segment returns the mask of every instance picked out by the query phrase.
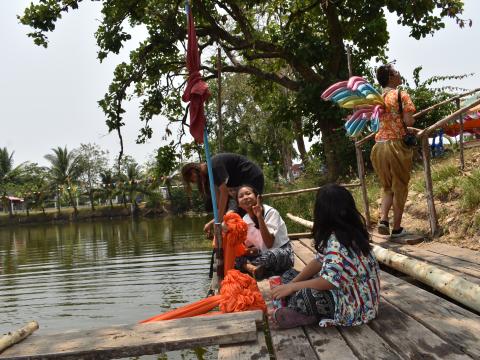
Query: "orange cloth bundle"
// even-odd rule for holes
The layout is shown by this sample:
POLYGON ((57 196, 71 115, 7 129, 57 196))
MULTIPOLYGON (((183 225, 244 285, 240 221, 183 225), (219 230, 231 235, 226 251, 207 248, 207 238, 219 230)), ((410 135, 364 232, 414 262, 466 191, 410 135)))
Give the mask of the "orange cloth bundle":
POLYGON ((227 230, 223 232, 224 267, 224 274, 227 274, 229 270, 234 269, 235 257, 241 256, 245 254, 246 250, 244 243, 247 236, 248 226, 238 214, 234 213, 229 213, 224 216, 224 223, 227 230))
POLYGON ((157 315, 139 322, 142 323, 147 323, 164 320, 176 319, 195 316, 199 316, 207 313, 217 306, 220 306, 221 313, 227 313, 251 310, 261 310, 266 312, 266 304, 259 290, 255 280, 249 276, 237 270, 230 270, 222 281, 220 295, 215 295, 167 312, 162 314, 157 315))

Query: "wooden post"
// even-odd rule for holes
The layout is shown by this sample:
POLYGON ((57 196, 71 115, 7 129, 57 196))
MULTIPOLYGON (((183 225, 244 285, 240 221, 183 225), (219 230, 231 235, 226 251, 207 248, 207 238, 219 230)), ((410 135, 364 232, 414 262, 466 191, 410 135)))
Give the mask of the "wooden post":
POLYGON ((221 49, 222 48, 218 47, 217 56, 217 81, 218 85, 217 104, 218 131, 218 153, 223 152, 223 128, 221 108, 222 108, 221 97, 222 86, 221 85, 221 73, 222 69, 221 58, 221 49))
POLYGON ((365 179, 365 173, 364 160, 362 151, 361 146, 358 146, 355 144, 356 157, 357 161, 358 175, 360 183, 362 190, 362 194, 365 212, 366 222, 367 227, 371 227, 370 218, 369 205, 368 196, 365 179))
POLYGON ((424 173, 426 189, 426 196, 429 214, 430 230, 431 236, 434 237, 438 235, 438 223, 436 211, 434 201, 432 179, 431 175, 430 158, 430 150, 428 140, 428 132, 421 137, 422 150, 422 154, 424 167, 424 173))
MULTIPOLYGON (((460 152, 460 167, 463 172, 465 166, 464 157, 464 143, 463 139, 464 129, 464 124, 463 115, 462 113, 459 117, 460 123, 460 132, 459 136, 460 152)), ((457 97, 456 102, 457 110, 460 109, 460 99, 458 98, 457 97)))

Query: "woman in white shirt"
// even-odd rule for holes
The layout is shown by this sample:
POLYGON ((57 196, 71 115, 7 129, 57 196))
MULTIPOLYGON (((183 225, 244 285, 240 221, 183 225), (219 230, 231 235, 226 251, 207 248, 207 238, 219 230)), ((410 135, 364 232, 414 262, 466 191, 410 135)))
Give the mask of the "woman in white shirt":
POLYGON ((244 210, 247 214, 242 218, 248 224, 248 231, 245 243, 247 247, 247 253, 243 256, 236 259, 236 268, 249 273, 257 279, 261 279, 273 275, 280 275, 294 266, 294 253, 288 237, 287 230, 285 223, 277 210, 267 205, 262 205, 260 196, 254 188, 247 185, 243 185, 238 188, 237 197, 237 201, 240 208, 244 210))

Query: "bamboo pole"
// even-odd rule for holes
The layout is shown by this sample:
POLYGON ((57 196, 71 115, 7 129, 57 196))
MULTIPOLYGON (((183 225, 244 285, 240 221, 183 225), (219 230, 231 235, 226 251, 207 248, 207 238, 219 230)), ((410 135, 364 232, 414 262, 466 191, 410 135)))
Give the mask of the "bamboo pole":
MULTIPOLYGON (((370 244, 377 260, 387 266, 406 274, 419 281, 430 286, 436 290, 476 311, 480 311, 480 285, 471 282, 452 274, 426 262, 417 260, 384 248, 374 244, 370 244)), ((287 217, 296 222, 309 228, 313 228, 313 222, 301 218, 288 213, 287 217)))
MULTIPOLYGON (((284 192, 272 193, 263 194, 261 198, 267 198, 280 197, 299 194, 301 193, 312 192, 318 191, 321 187, 317 187, 313 188, 301 189, 297 190, 284 192)), ((341 186, 348 188, 356 187, 360 186, 360 183, 350 183, 348 184, 338 184, 341 186)))
POLYGON ((457 118, 464 113, 470 109, 480 104, 480 99, 477 99, 477 100, 466 106, 458 110, 434 124, 424 129, 417 134, 417 137, 421 137, 425 135, 429 135, 432 131, 440 127, 441 127, 450 121, 457 118))
POLYGON ((431 174, 430 155, 430 150, 428 140, 428 136, 424 136, 421 138, 422 154, 424 169, 424 174, 426 189, 426 197, 429 215, 430 231, 431 236, 434 237, 438 235, 438 229, 439 231, 437 215, 434 202, 433 187, 431 174))
MULTIPOLYGON (((464 133, 464 122, 463 115, 459 115, 460 127, 460 132, 459 136, 460 148, 460 167, 463 172, 465 166, 464 157, 464 141, 463 137, 464 133)), ((456 99, 456 103, 457 109, 460 109, 460 99, 456 99)))
POLYGON ((3 335, 0 339, 0 354, 6 349, 11 346, 21 341, 30 335, 40 327, 36 321, 31 321, 21 328, 7 334, 3 335))
POLYGON ((370 218, 369 205, 368 196, 365 179, 365 173, 364 160, 362 151, 361 147, 355 144, 355 148, 357 161, 358 172, 358 176, 360 180, 360 186, 361 184, 363 202, 367 227, 371 227, 370 218))
POLYGON ((347 64, 348 68, 349 78, 353 76, 352 64, 351 59, 351 46, 349 45, 346 46, 347 56, 347 64))
POLYGON ((455 96, 438 103, 418 112, 412 117, 416 118, 422 116, 427 113, 439 107, 440 106, 459 99, 472 94, 480 91, 480 87, 473 90, 462 94, 460 94, 455 96))

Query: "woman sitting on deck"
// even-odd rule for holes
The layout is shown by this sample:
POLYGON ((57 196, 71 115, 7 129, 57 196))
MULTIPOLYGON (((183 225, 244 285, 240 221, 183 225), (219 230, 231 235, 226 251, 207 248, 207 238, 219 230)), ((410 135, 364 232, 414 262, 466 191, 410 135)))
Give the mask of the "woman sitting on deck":
POLYGON ((246 255, 236 259, 236 268, 249 273, 258 280, 268 276, 279 275, 292 268, 294 261, 294 253, 287 234, 287 229, 285 223, 277 210, 267 205, 262 205, 260 197, 257 191, 252 186, 246 185, 238 187, 237 198, 238 206, 246 212, 243 220, 248 224, 248 231, 245 243, 248 249, 246 255))
POLYGON ((272 315, 273 319, 281 329, 312 324, 318 322, 320 326, 338 325, 343 326, 352 326, 366 323, 377 316, 378 310, 380 285, 378 276, 379 268, 369 244, 369 237, 363 216, 358 212, 352 195, 344 187, 331 184, 321 188, 317 194, 314 211, 314 222, 313 231, 315 246, 319 254, 300 273, 293 269, 285 273, 282 278, 284 284, 272 289, 272 298, 277 299, 286 298, 287 307, 276 309, 272 315))

